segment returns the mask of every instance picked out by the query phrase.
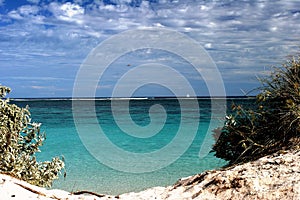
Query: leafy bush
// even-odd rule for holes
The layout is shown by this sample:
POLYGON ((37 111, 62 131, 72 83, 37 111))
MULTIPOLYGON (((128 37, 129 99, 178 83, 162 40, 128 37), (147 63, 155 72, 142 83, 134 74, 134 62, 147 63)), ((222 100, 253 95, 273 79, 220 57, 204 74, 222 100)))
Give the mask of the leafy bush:
POLYGON ((256 97, 256 104, 249 108, 244 108, 240 105, 233 105, 231 111, 233 114, 227 116, 224 126, 220 129, 215 131, 217 140, 213 147, 216 156, 229 161, 229 165, 256 159, 260 157, 277 151, 282 149, 293 148, 299 148, 300 137, 300 57, 294 58, 289 59, 281 68, 275 68, 269 78, 261 80, 262 86, 258 88, 261 92, 256 97))
POLYGON ((10 92, 10 88, 2 86, 0 86, 0 172, 8 174, 38 186, 51 186, 54 179, 57 179, 60 171, 64 168, 64 162, 57 157, 53 158, 52 161, 37 162, 35 155, 36 152, 39 152, 39 147, 42 146, 46 134, 40 132, 40 123, 31 122, 30 114, 28 107, 24 108, 21 108, 14 104, 9 104, 9 99, 5 99, 6 94, 10 92))

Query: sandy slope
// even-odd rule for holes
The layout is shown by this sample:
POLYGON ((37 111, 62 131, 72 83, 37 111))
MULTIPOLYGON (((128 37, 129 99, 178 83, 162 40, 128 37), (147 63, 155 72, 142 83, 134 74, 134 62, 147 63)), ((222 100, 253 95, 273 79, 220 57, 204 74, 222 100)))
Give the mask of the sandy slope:
POLYGON ((222 170, 215 170, 207 171, 197 175, 181 179, 172 186, 166 187, 159 187, 151 188, 141 192, 135 193, 128 193, 117 196, 101 195, 96 196, 85 193, 79 195, 71 194, 65 191, 59 190, 48 190, 34 186, 6 175, 0 174, 0 200, 21 199, 86 199, 116 200, 119 199, 124 200, 147 199, 171 199, 175 200, 186 199, 250 199, 293 199, 297 200, 300 199, 300 150, 295 151, 287 151, 264 157, 258 160, 222 170))

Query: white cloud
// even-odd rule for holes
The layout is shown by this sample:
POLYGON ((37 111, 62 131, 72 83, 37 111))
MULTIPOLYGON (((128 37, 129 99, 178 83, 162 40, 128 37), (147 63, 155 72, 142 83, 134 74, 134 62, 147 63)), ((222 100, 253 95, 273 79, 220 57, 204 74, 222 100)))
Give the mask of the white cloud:
POLYGON ((42 89, 46 89, 48 87, 42 86, 34 85, 30 87, 33 89, 39 89, 37 90, 42 89))
POLYGON ((211 43, 207 43, 203 46, 208 49, 212 48, 212 44, 211 43))
POLYGON ((37 4, 41 1, 39 0, 27 0, 27 2, 35 4, 37 4))
POLYGON ((69 1, 68 3, 66 3, 60 6, 61 11, 63 11, 63 15, 67 16, 68 17, 72 17, 77 15, 81 15, 84 14, 84 9, 78 5, 70 3, 69 1))
POLYGON ((73 3, 68 2, 64 4, 54 2, 49 5, 49 9, 54 15, 57 19, 68 22, 75 22, 78 24, 82 24, 83 22, 82 17, 84 14, 84 8, 76 4, 71 4, 73 3))
POLYGON ((201 5, 200 8, 200 10, 205 11, 207 11, 211 9, 209 7, 205 5, 201 5))
POLYGON ((38 6, 24 5, 25 6, 21 6, 18 10, 20 14, 25 16, 30 15, 35 15, 39 12, 40 8, 38 6))
POLYGON ((7 16, 12 19, 17 20, 27 20, 31 22, 32 23, 36 23, 41 24, 45 18, 44 16, 40 15, 39 16, 40 9, 41 8, 37 6, 25 5, 20 7, 17 10, 13 10, 9 12, 7 16))
POLYGON ((20 20, 24 18, 20 15, 20 13, 14 10, 10 12, 9 11, 8 16, 11 18, 20 20))

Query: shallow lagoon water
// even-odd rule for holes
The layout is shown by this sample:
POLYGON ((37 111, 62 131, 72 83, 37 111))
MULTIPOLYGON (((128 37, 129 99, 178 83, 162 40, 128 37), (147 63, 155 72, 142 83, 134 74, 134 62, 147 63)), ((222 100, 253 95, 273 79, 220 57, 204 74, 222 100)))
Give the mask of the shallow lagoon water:
MULTIPOLYGON (((13 102, 21 106, 29 105, 33 121, 42 123, 42 131, 46 132, 47 138, 45 142, 37 156, 39 160, 49 160, 55 156, 64 156, 65 160, 67 174, 66 178, 62 177, 54 182, 53 188, 63 189, 69 191, 88 190, 100 193, 113 194, 118 194, 133 191, 140 191, 146 188, 157 186, 165 186, 173 184, 180 178, 203 172, 205 170, 218 168, 224 165, 225 161, 215 158, 212 152, 202 158, 199 157, 199 152, 206 134, 209 135, 206 146, 209 148, 213 142, 212 131, 207 129, 210 122, 213 126, 210 128, 215 128, 222 125, 224 116, 219 116, 215 118, 211 119, 211 103, 210 99, 198 99, 200 114, 200 118, 195 118, 199 113, 195 113, 192 109, 188 111, 187 119, 184 126, 195 126, 195 121, 198 121, 198 130, 192 143, 187 150, 173 163, 161 169, 155 171, 143 173, 131 173, 115 170, 103 164, 92 156, 81 141, 76 129, 73 117, 71 100, 44 100, 25 100, 13 102)), ((149 116, 149 110, 152 105, 159 104, 163 106, 167 115, 166 121, 161 131, 149 138, 139 138, 133 137, 123 132, 118 126, 113 117, 111 110, 111 100, 95 100, 95 109, 99 124, 109 139, 114 144, 126 151, 138 153, 145 153, 159 150, 170 142, 175 136, 180 126, 181 114, 180 105, 176 99, 161 99, 149 100, 145 99, 141 100, 136 99, 129 102, 130 116, 135 123, 140 126, 145 126, 152 122, 149 116)), ((79 101, 82 106, 82 120, 78 119, 86 126, 89 127, 89 119, 92 117, 88 110, 84 109, 88 101, 79 101)), ((121 107, 117 109, 122 111, 122 100, 118 100, 121 107)), ((144 162, 145 167, 149 166, 151 163, 144 162)), ((124 115, 125 124, 129 117, 124 115)), ((228 105, 232 104, 232 100, 227 100, 228 105)), ((245 100, 239 100, 243 103, 248 102, 245 100)), ((159 119, 160 113, 156 113, 159 119)), ((192 134, 187 131, 185 134, 192 134)), ((89 130, 93 133, 93 128, 89 130)), ((185 142, 183 137, 181 142, 185 142)), ((161 159, 165 159, 162 155, 161 159)))

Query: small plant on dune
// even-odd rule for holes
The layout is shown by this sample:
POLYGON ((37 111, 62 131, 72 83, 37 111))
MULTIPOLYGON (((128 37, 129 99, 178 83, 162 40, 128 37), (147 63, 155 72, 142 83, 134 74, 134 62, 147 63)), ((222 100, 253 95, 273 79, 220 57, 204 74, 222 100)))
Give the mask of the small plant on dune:
POLYGON ((40 132, 40 123, 31 122, 30 113, 27 107, 25 108, 21 108, 14 104, 9 104, 9 99, 5 99, 6 94, 10 92, 10 88, 4 86, 0 86, 0 172, 10 175, 38 186, 43 186, 50 187, 54 179, 57 179, 60 172, 64 167, 64 162, 57 157, 53 158, 52 161, 39 162, 36 160, 35 153, 40 151, 38 147, 42 146, 46 134, 40 132))
POLYGON ((271 73, 270 77, 261 80, 262 86, 258 88, 260 92, 256 97, 256 104, 249 108, 244 108, 240 105, 232 105, 232 115, 227 116, 224 126, 216 132, 218 139, 213 147, 213 151, 217 157, 230 161, 228 165, 243 162, 253 160, 263 156, 283 149, 294 148, 299 148, 300 134, 300 57, 293 57, 286 62, 281 68, 277 68, 271 73))

